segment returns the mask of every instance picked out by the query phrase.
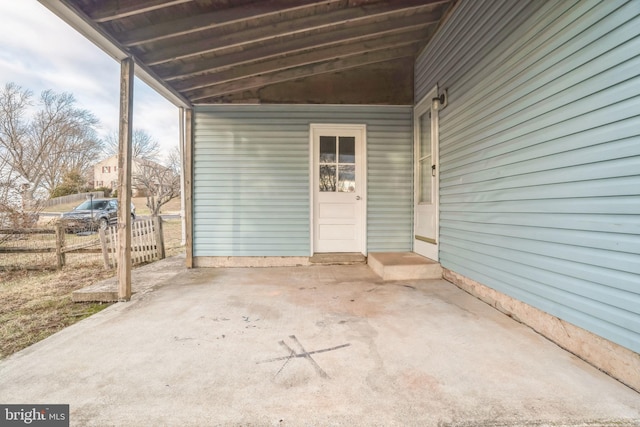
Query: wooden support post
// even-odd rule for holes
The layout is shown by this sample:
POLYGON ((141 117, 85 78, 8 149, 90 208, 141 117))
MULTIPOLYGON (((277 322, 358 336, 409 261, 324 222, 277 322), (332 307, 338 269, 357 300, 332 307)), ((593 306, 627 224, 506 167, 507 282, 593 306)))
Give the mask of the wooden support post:
POLYGON ((63 224, 57 224, 55 229, 56 237, 56 250, 57 268, 61 269, 65 266, 66 256, 64 252, 65 238, 65 232, 63 224))
POLYGON ((180 182, 181 212, 180 210, 181 218, 181 245, 186 245, 186 234, 185 211, 185 171, 184 167, 185 147, 185 111, 184 107, 179 107, 179 143, 181 167, 180 182))
POLYGON ((184 179, 185 205, 185 226, 186 248, 186 268, 193 268, 194 264, 193 259, 193 218, 192 195, 193 160, 192 156, 193 152, 193 109, 187 109, 185 116, 185 146, 183 163, 184 179))
POLYGON ((155 242, 157 257, 160 260, 165 258, 165 248, 163 234, 163 224, 162 226, 163 221, 160 216, 153 216, 153 227, 155 235, 155 242))
POLYGON ((134 69, 134 63, 132 58, 125 58, 121 63, 120 99, 119 136, 118 165, 118 250, 117 263, 118 297, 119 301, 128 301, 131 297, 131 201, 132 177, 132 123, 133 101, 134 69))

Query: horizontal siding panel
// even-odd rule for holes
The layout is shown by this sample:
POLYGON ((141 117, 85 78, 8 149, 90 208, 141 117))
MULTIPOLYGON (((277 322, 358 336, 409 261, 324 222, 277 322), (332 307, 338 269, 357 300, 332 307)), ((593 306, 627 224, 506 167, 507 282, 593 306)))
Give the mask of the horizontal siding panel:
MULTIPOLYGON (((543 99, 550 103, 539 108, 551 110, 555 109, 555 104, 563 101, 555 95, 564 92, 575 92, 573 86, 590 78, 602 78, 601 73, 611 69, 612 64, 621 64, 635 56, 637 51, 633 49, 637 42, 634 38, 637 21, 632 20, 619 27, 619 20, 627 19, 634 6, 628 5, 607 16, 617 6, 612 2, 609 8, 602 7, 593 9, 592 18, 605 17, 607 23, 601 23, 595 31, 583 32, 593 23, 589 21, 554 30, 566 30, 543 42, 539 48, 529 52, 533 44, 524 45, 514 57, 514 63, 507 64, 505 68, 508 72, 501 75, 499 80, 492 80, 492 85, 482 85, 482 89, 469 92, 467 96, 473 93, 476 99, 466 101, 466 95, 462 96, 461 105, 472 116, 485 127, 492 126, 494 122, 505 115, 510 115, 532 105, 537 104, 543 99), (579 38, 566 41, 571 34, 580 34, 579 38), (547 58, 552 52, 555 63, 547 58), (520 98, 526 95, 526 101, 520 98)), ((474 128, 466 122, 460 122, 460 117, 452 117, 449 131, 461 136, 465 134, 464 129, 474 128)), ((548 37, 550 29, 546 29, 542 37, 548 37)), ((584 9, 584 5, 580 5, 580 10, 584 9)))
MULTIPOLYGON (((624 127, 629 126, 633 128, 638 116, 640 102, 637 98, 623 101, 600 111, 595 111, 576 118, 540 129, 536 132, 504 141, 492 140, 481 142, 475 141, 471 147, 462 148, 456 152, 456 157, 441 155, 441 159, 451 163, 451 169, 468 165, 473 167, 472 155, 480 149, 487 155, 485 161, 492 161, 494 157, 503 155, 510 156, 515 152, 524 148, 540 144, 548 144, 563 147, 568 144, 567 149, 573 149, 587 146, 590 140, 588 131, 603 127, 617 128, 616 123, 631 118, 630 122, 621 123, 621 129, 615 131, 621 133, 625 131, 624 127), (573 145, 578 143, 577 134, 583 133, 587 137, 581 139, 582 145, 573 145)), ((450 165, 446 164, 447 170, 442 172, 447 173, 450 165)), ((601 130, 606 133, 606 128, 601 130)))
POLYGON ((505 29, 509 30, 518 26, 523 11, 533 10, 544 2, 511 1, 505 0, 488 2, 472 2, 464 7, 457 7, 448 21, 458 25, 448 26, 447 31, 438 31, 431 42, 416 60, 415 81, 416 86, 414 100, 419 101, 429 92, 436 82, 447 84, 449 78, 452 82, 462 78, 470 66, 486 56, 491 42, 498 42, 495 37, 500 35, 505 29), (479 18, 478 23, 474 21, 479 18))
POLYGON ((412 175, 412 108, 408 107, 297 105, 293 106, 277 105, 242 106, 197 106, 195 115, 194 178, 194 256, 308 256, 310 247, 309 146, 309 126, 313 123, 367 124, 368 196, 368 250, 398 251, 411 249, 412 175), (394 192, 394 187, 407 190, 394 192))
POLYGON ((443 242, 449 237, 468 240, 472 242, 489 244, 503 247, 509 249, 543 255, 553 254, 557 259, 562 259, 629 273, 640 274, 640 255, 612 251, 601 249, 581 247, 570 245, 497 235, 490 235, 485 233, 464 231, 449 229, 441 229, 441 238, 443 242))
MULTIPOLYGON (((487 252, 480 247, 473 250, 458 245, 457 249, 462 256, 482 262, 497 256, 502 260, 500 270, 518 278, 519 282, 526 281, 534 285, 526 288, 539 296, 547 298, 551 296, 558 300, 569 299, 576 301, 575 308, 599 318, 613 323, 622 325, 626 328, 632 330, 640 327, 639 304, 640 298, 632 293, 618 290, 597 285, 584 280, 577 280, 565 275, 558 275, 536 266, 532 266, 527 260, 526 264, 515 262, 508 258, 500 258, 500 253, 493 253, 487 252), (608 299, 613 305, 597 303, 603 298, 608 299), (623 309, 617 311, 615 307, 623 309)), ((451 244, 455 246, 455 240, 451 244)), ((489 251, 493 248, 489 247, 489 251)))
POLYGON ((518 175, 545 170, 564 168, 577 165, 600 162, 629 157, 637 157, 640 153, 640 138, 635 135, 640 125, 640 115, 632 119, 616 122, 619 126, 611 125, 590 131, 577 133, 565 138, 561 138, 493 156, 491 150, 485 150, 486 156, 482 161, 473 161, 473 157, 460 159, 466 164, 460 165, 459 160, 450 162, 444 174, 447 180, 453 180, 462 176, 472 175, 480 180, 488 180, 500 177, 518 175))
POLYGON ((447 219, 453 221, 470 222, 478 224, 502 224, 533 227, 547 227, 559 229, 593 231, 636 235, 640 234, 640 223, 636 215, 608 215, 576 213, 572 214, 534 213, 498 213, 492 212, 488 213, 474 212, 470 215, 466 212, 448 212, 447 219))
MULTIPOLYGON (((596 5, 598 0, 583 0, 582 8, 576 8, 577 1, 565 1, 560 5, 547 2, 520 2, 527 7, 521 16, 527 16, 528 24, 518 38, 502 49, 492 49, 480 58, 475 67, 475 73, 465 73, 456 80, 462 91, 459 101, 461 108, 472 109, 474 115, 479 113, 477 109, 481 103, 488 107, 512 91, 506 89, 518 75, 532 72, 534 63, 533 58, 539 58, 538 52, 543 49, 552 50, 558 48, 559 44, 551 40, 560 30, 569 31, 581 31, 585 29, 574 22, 596 5), (482 86, 481 91, 477 86, 480 82, 482 86), (538 10, 534 8, 543 3, 538 10)), ((450 117, 451 126, 456 126, 459 122, 456 117, 450 117)), ((489 40, 484 36, 485 43, 490 44, 489 40)), ((506 27, 513 31, 513 24, 506 27)), ((520 22, 515 18, 514 23, 520 22)))
POLYGON ((617 215, 622 214, 637 215, 640 210, 640 195, 636 196, 622 197, 606 197, 594 199, 586 199, 574 198, 551 200, 542 199, 536 200, 508 201, 502 202, 498 204, 491 202, 461 203, 441 203, 440 208, 441 212, 485 212, 508 213, 575 213, 608 214, 617 215))
POLYGON ((235 233, 239 232, 248 233, 254 233, 252 232, 260 233, 264 232, 265 228, 269 230, 270 233, 279 232, 284 232, 289 231, 292 224, 309 225, 309 221, 300 221, 296 222, 292 221, 282 221, 278 222, 272 221, 266 221, 262 224, 252 225, 239 224, 231 219, 221 219, 221 220, 213 222, 202 221, 202 224, 206 224, 211 230, 217 233, 235 233))
MULTIPOLYGON (((485 243, 478 243, 464 239, 450 238, 447 244, 454 248, 460 248, 494 257, 498 259, 511 261, 543 271, 554 274, 561 270, 562 274, 550 281, 551 285, 571 279, 576 289, 589 289, 590 299, 601 300, 611 296, 611 303, 634 313, 640 309, 640 297, 637 293, 637 279, 635 275, 625 272, 609 269, 602 269, 596 266, 549 256, 502 247, 485 243), (615 281, 611 281, 611 277, 615 277, 615 281)), ((578 290, 573 293, 582 294, 578 290)), ((530 277, 535 277, 537 272, 530 277)))
POLYGON ((474 277, 477 281, 485 284, 503 293, 510 295, 515 298, 527 302, 535 307, 554 307, 552 311, 557 316, 569 322, 580 326, 598 335, 605 337, 636 352, 640 351, 635 331, 628 329, 623 326, 595 317, 586 312, 576 309, 572 305, 560 304, 551 299, 530 293, 528 289, 535 288, 535 283, 523 278, 509 274, 498 269, 493 270, 487 274, 483 266, 473 259, 460 256, 451 261, 444 256, 443 261, 450 265, 450 269, 468 277, 474 277))
MULTIPOLYGON (((491 235, 498 236, 512 237, 545 242, 559 243, 589 248, 602 249, 619 252, 625 252, 640 255, 640 235, 619 234, 548 228, 543 226, 533 227, 527 227, 499 224, 484 224, 483 232, 491 235)), ((471 222, 461 221, 452 221, 444 220, 441 224, 442 229, 462 230, 473 232, 477 230, 477 225, 471 222)))
MULTIPOLYGON (((451 187, 447 190, 453 189, 458 191, 442 191, 441 195, 449 196, 447 199, 448 203, 467 202, 494 202, 538 199, 554 199, 576 197, 584 198, 589 197, 636 196, 640 187, 640 176, 632 176, 616 178, 592 179, 577 180, 573 175, 570 182, 549 183, 548 180, 553 178, 546 176, 542 176, 537 180, 529 175, 512 178, 497 180, 487 183, 468 184, 463 186, 451 187), (510 187, 494 189, 496 187, 506 187, 510 187)), ((640 160, 637 162, 640 168, 640 160)), ((597 170, 597 164, 593 168, 597 170)))
MULTIPOLYGON (((582 116, 588 113, 600 114, 603 106, 613 105, 617 106, 616 110, 637 106, 637 98, 640 94, 640 77, 628 80, 606 90, 589 95, 567 104, 555 111, 549 111, 534 118, 527 118, 526 112, 519 113, 509 119, 508 123, 502 123, 498 126, 490 129, 481 129, 473 137, 479 148, 485 144, 491 146, 515 138, 521 137, 551 126, 576 118, 581 124, 580 128, 593 126, 582 116), (629 104, 622 104, 624 100, 629 100, 629 104)), ((463 150, 451 156, 452 159, 456 157, 469 154, 463 150)), ((456 137, 452 141, 464 141, 464 139, 456 137)), ((445 149, 443 151, 443 158, 447 157, 445 149)))
POLYGON ((552 0, 544 2, 518 2, 520 12, 510 20, 496 16, 490 8, 507 4, 494 1, 461 2, 416 62, 416 100, 437 84, 448 91, 448 105, 439 112, 440 170, 440 259, 443 266, 640 353, 640 119, 640 2, 619 0, 603 2, 592 0, 570 1, 552 0), (473 39, 480 54, 470 53, 466 45, 473 39))

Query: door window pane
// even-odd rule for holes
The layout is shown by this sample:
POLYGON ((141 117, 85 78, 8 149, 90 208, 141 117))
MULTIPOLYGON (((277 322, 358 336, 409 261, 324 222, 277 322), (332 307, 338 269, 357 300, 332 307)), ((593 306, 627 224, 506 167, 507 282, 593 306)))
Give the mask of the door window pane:
POLYGON ((431 155, 431 121, 430 117, 429 112, 426 112, 419 117, 419 128, 420 132, 419 137, 420 138, 419 155, 420 158, 431 155))
POLYGON ((355 165, 339 165, 339 173, 338 192, 355 192, 355 165))
POLYGON ((355 137, 349 136, 320 136, 319 141, 319 190, 322 192, 356 192, 355 164, 356 154, 355 137))
POLYGON ((339 137, 339 163, 355 163, 355 137, 339 137))
POLYGON ((336 165, 320 165, 319 180, 319 186, 321 192, 336 192, 336 165))
POLYGON ((335 163, 336 159, 336 137, 332 136, 320 136, 320 155, 319 159, 320 163, 335 163))
POLYGON ((418 203, 432 203, 432 177, 431 168, 432 164, 431 145, 431 121, 430 112, 428 111, 418 117, 419 135, 418 172, 418 203))
POLYGON ((432 203, 432 189, 431 182, 432 184, 431 163, 431 158, 430 156, 425 159, 421 160, 419 165, 420 167, 420 177, 419 200, 420 203, 432 203))

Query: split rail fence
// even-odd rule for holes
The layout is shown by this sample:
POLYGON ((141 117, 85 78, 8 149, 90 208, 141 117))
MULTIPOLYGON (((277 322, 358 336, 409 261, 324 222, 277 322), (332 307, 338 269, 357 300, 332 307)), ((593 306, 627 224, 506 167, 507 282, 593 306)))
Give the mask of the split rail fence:
MULTIPOLYGON (((118 239, 117 226, 110 227, 96 234, 82 235, 65 235, 64 224, 58 224, 53 228, 13 229, 0 229, 0 254, 3 258, 0 268, 41 269, 44 263, 51 265, 51 257, 55 256, 54 266, 60 269, 68 264, 68 255, 88 254, 93 257, 102 254, 102 260, 106 269, 116 268, 117 263, 118 239)), ((142 220, 137 220, 132 223, 131 252, 132 264, 139 264, 165 258, 165 252, 161 217, 142 220)))

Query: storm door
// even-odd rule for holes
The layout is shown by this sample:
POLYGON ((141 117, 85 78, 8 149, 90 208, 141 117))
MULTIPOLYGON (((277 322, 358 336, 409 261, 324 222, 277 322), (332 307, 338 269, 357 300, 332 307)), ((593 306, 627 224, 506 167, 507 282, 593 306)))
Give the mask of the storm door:
POLYGON ((438 261, 438 246, 439 198, 438 129, 438 117, 437 102, 433 103, 433 98, 437 97, 437 86, 414 108, 414 136, 415 142, 414 149, 415 169, 414 174, 415 178, 414 213, 414 252, 438 261))

